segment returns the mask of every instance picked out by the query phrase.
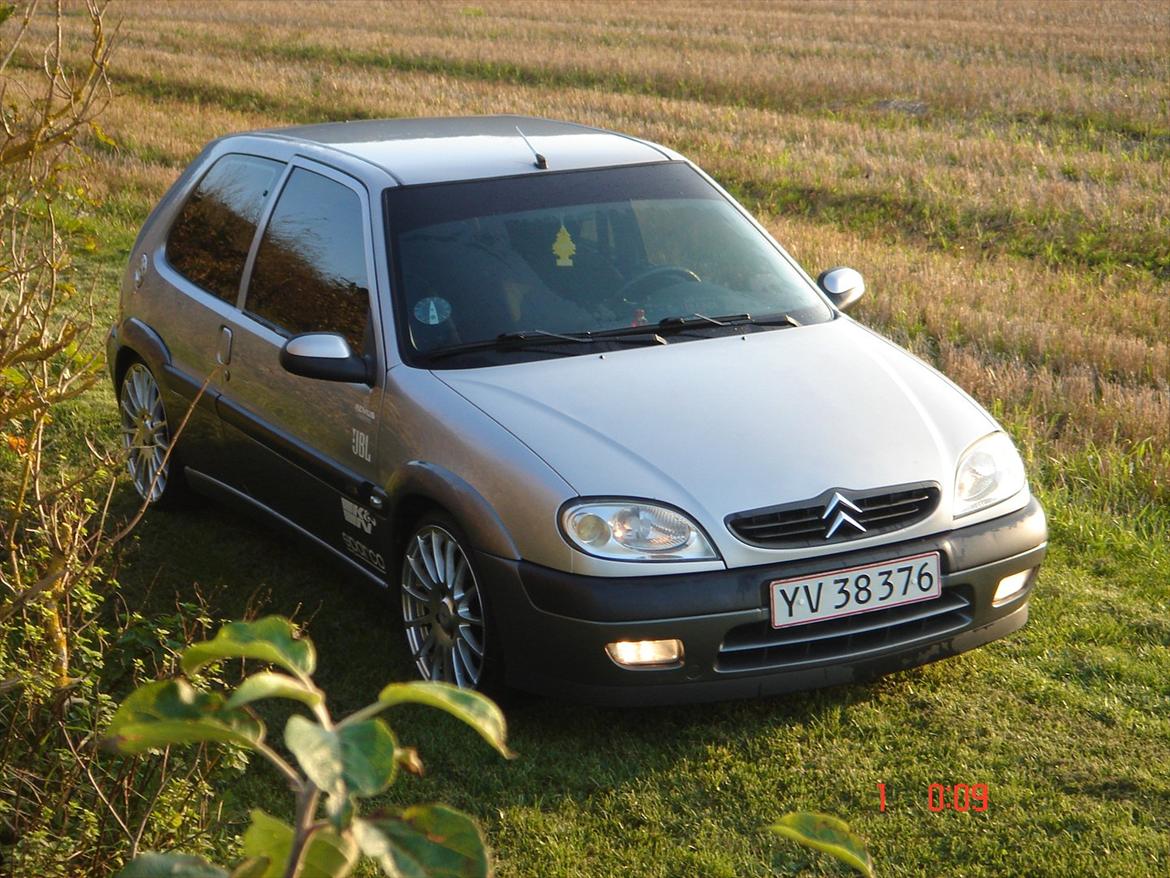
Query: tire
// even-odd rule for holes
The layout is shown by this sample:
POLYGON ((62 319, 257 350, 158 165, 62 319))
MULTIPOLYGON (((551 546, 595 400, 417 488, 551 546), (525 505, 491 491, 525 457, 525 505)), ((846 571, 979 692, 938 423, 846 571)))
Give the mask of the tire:
POLYGON ((140 361, 134 361, 126 369, 119 384, 118 394, 123 445, 127 455, 127 468, 136 493, 151 506, 171 506, 184 496, 186 486, 173 453, 167 457, 171 444, 171 434, 160 386, 150 369, 140 361))
POLYGON ((475 570, 468 540, 462 530, 445 514, 433 513, 422 516, 409 530, 409 535, 402 545, 400 575, 401 611, 407 645, 420 678, 445 682, 493 695, 504 693, 500 646, 484 592, 482 579, 475 570))

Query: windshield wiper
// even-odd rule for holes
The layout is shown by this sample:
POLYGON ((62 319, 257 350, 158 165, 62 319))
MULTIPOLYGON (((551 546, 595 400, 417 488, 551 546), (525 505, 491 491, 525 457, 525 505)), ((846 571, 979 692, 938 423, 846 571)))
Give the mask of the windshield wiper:
MULTIPOLYGON (((802 325, 789 314, 779 314, 755 318, 747 313, 741 313, 712 317, 698 313, 668 317, 653 324, 619 327, 611 329, 589 332, 592 338, 607 338, 627 336, 651 335, 661 339, 660 333, 670 333, 707 326, 730 327, 745 325, 760 326, 790 326, 794 327, 802 325)), ((661 343, 666 343, 664 338, 661 343)))
MULTIPOLYGON (((555 350, 556 346, 566 344, 591 344, 603 340, 624 341, 620 339, 612 339, 604 333, 588 332, 568 334, 539 329, 532 329, 502 333, 493 338, 449 346, 424 353, 428 359, 439 359, 468 352, 487 350, 505 351, 527 349, 539 346, 551 346, 550 352, 569 356, 569 351, 555 350)), ((667 344, 667 340, 654 333, 653 343, 667 344)), ((638 327, 639 334, 644 334, 648 331, 653 332, 653 327, 638 327)))
POLYGON ((667 328, 704 323, 720 326, 734 325, 752 320, 751 315, 747 313, 743 313, 713 317, 696 312, 690 315, 681 315, 664 318, 658 322, 659 327, 667 328))
POLYGON ((750 313, 739 313, 713 317, 696 312, 689 315, 681 315, 664 318, 657 323, 660 328, 667 329, 707 324, 721 326, 754 325, 762 326, 781 325, 796 327, 802 325, 790 315, 786 313, 755 318, 750 313))
POLYGON ((581 335, 560 333, 541 329, 532 329, 530 330, 514 331, 499 334, 496 338, 496 342, 524 342, 532 340, 540 341, 551 339, 574 343, 588 343, 589 339, 581 335))

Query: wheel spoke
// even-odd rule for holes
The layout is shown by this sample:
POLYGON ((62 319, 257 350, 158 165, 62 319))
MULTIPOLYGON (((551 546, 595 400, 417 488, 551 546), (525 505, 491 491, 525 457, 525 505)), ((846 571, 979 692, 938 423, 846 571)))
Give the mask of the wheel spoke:
POLYGON ((142 369, 137 369, 134 374, 135 396, 136 405, 140 411, 148 410, 148 389, 146 385, 146 377, 142 369))
POLYGON ((417 603, 425 607, 430 605, 430 595, 424 584, 423 589, 419 589, 415 585, 404 580, 402 584, 403 592, 417 603))
POLYGON ((456 614, 461 621, 474 625, 482 625, 482 618, 476 614, 471 606, 469 598, 456 605, 456 614))
POLYGON ((472 686, 478 684, 481 672, 479 660, 482 659, 482 654, 477 658, 468 653, 468 644, 461 640, 456 643, 456 653, 464 668, 466 676, 470 679, 472 686))
POLYGON ((151 383, 147 389, 147 402, 148 408, 151 413, 156 419, 161 417, 161 397, 157 385, 151 383))
POLYGON ((464 665, 463 657, 458 648, 458 640, 453 646, 450 653, 451 665, 455 684, 461 688, 466 687, 469 675, 464 665))
POLYGON ((442 538, 439 531, 436 529, 431 531, 430 537, 431 557, 436 573, 435 580, 437 584, 442 584, 445 580, 443 565, 442 538))
POLYGON ((452 578, 451 585, 452 596, 457 602, 463 600, 465 592, 463 584, 467 574, 468 568, 468 564, 465 556, 460 552, 457 558, 456 563, 455 574, 452 578))
POLYGON ((437 642, 433 630, 428 632, 427 636, 423 639, 414 657, 421 662, 426 662, 437 642))
POLYGON ((454 540, 449 540, 445 542, 444 551, 444 582, 449 586, 453 585, 455 577, 455 555, 458 548, 454 540))
POLYGON ((137 374, 135 370, 128 375, 123 386, 123 390, 124 396, 127 402, 129 414, 136 419, 141 410, 141 406, 138 399, 137 394, 136 380, 137 374))
POLYGON ((423 593, 417 596, 420 600, 429 601, 431 594, 436 586, 436 582, 430 569, 425 563, 425 557, 420 563, 420 559, 412 554, 407 557, 408 564, 415 575, 425 590, 423 593))
POLYGON ((470 625, 461 625, 459 629, 459 642, 469 648, 478 656, 482 659, 484 652, 483 647, 474 631, 470 625))
POLYGON ((429 581, 433 586, 437 586, 440 580, 429 552, 424 536, 420 534, 415 538, 418 546, 418 557, 425 567, 429 581))
POLYGON ((435 651, 434 659, 431 665, 431 679, 434 681, 444 681, 446 672, 445 668, 447 655, 445 650, 438 647, 435 651))

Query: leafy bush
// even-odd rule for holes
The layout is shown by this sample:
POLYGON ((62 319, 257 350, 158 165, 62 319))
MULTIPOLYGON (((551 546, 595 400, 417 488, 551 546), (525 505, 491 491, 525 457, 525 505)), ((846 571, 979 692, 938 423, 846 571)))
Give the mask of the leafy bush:
MULTIPOLYGON (((327 710, 324 693, 312 682, 317 657, 311 639, 299 637, 289 620, 272 615, 252 623, 236 622, 222 627, 214 639, 194 644, 182 652, 182 670, 195 680, 206 667, 226 659, 252 659, 280 669, 254 672, 230 692, 213 690, 179 679, 150 682, 132 693, 116 712, 108 731, 110 743, 124 753, 137 754, 181 744, 221 743, 260 754, 284 776, 296 798, 296 817, 291 826, 256 808, 243 839, 244 860, 230 872, 231 878, 274 878, 300 876, 336 878, 350 874, 362 853, 391 877, 486 876, 489 870, 487 851, 477 826, 467 815, 438 804, 360 814, 359 801, 387 790, 401 769, 418 773, 423 769, 417 751, 402 746, 379 714, 394 705, 414 702, 444 710, 472 727, 503 756, 508 757, 505 720, 498 708, 485 696, 438 682, 392 683, 383 689, 374 703, 336 722, 327 710), (274 697, 299 702, 313 718, 295 712, 285 724, 283 739, 299 770, 267 743, 265 726, 250 707, 253 703, 274 697)), ((121 878, 229 878, 228 872, 192 855, 152 852, 138 858, 121 873, 121 878)))
POLYGON ((85 184, 86 160, 74 141, 85 132, 107 141, 96 121, 109 98, 108 66, 111 48, 103 3, 91 0, 65 11, 64 4, 0 3, 0 342, 0 872, 32 876, 105 875, 140 846, 181 843, 202 851, 217 850, 209 828, 217 817, 209 779, 226 764, 203 749, 166 756, 162 761, 103 757, 94 745, 116 707, 106 691, 170 669, 172 635, 186 642, 201 637, 208 621, 198 605, 181 605, 172 616, 149 620, 112 610, 117 585, 105 570, 112 549, 137 520, 115 521, 110 509, 115 475, 123 452, 69 435, 69 407, 101 379, 100 338, 72 251, 94 245, 77 231, 81 218, 95 208, 85 184), (67 26, 66 15, 89 26, 80 32, 67 26))

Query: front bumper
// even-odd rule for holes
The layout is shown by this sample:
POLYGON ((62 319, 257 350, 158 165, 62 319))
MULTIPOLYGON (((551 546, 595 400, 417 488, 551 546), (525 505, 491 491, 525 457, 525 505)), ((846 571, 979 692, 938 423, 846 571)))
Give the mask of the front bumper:
POLYGON ((1039 567, 1047 549, 1047 525, 1041 506, 1033 498, 1025 508, 997 519, 929 537, 794 562, 703 573, 629 578, 586 577, 479 553, 478 560, 503 648, 507 682, 522 689, 604 704, 660 704, 751 697, 867 680, 957 654, 1008 634, 1026 624, 1034 574, 1020 593, 996 608, 992 595, 1002 577, 1039 567), (943 574, 943 596, 912 608, 895 608, 778 631, 770 629, 768 582, 874 562, 938 550, 943 574), (678 638, 685 644, 685 664, 671 669, 631 670, 611 662, 603 647, 613 641, 678 638))

